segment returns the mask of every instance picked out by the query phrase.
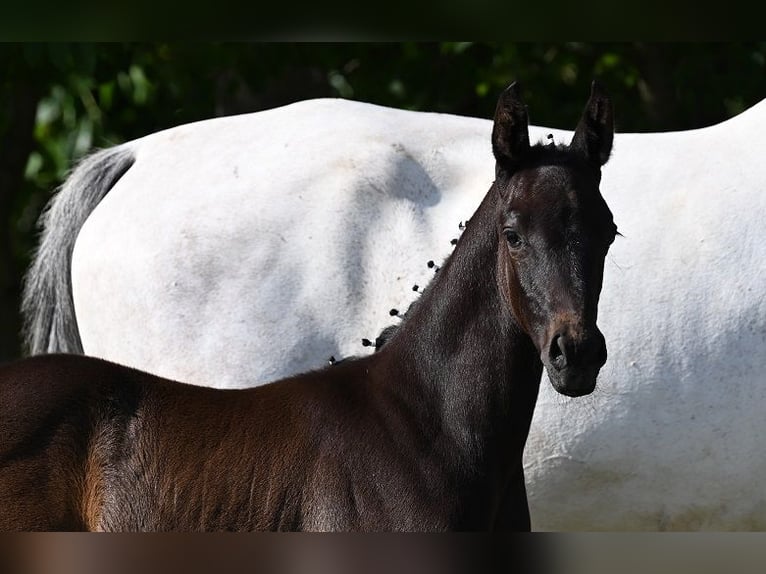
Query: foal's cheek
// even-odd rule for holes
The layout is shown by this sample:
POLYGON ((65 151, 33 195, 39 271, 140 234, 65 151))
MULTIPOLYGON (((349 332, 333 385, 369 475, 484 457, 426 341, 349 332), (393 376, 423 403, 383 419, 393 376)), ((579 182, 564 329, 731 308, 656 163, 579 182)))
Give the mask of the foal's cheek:
POLYGON ((500 272, 498 275, 500 283, 500 290, 506 303, 519 326, 527 333, 531 335, 530 326, 532 324, 530 310, 525 307, 523 302, 524 298, 525 289, 518 279, 519 275, 518 263, 515 263, 509 255, 500 258, 500 272))

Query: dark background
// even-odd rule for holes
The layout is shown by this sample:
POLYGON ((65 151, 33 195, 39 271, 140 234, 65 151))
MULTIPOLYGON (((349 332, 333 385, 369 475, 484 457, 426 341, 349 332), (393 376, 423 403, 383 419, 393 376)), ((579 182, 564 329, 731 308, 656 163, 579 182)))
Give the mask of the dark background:
POLYGON ((42 43, 0 44, 0 311, 0 361, 20 356, 18 306, 22 278, 37 240, 36 221, 43 206, 77 158, 94 148, 105 147, 190 121, 260 110, 312 97, 342 97, 415 110, 436 111, 491 118, 498 92, 514 79, 521 80, 533 124, 565 128, 574 126, 593 77, 603 80, 615 103, 618 130, 639 132, 690 129, 714 124, 737 114, 766 97, 766 41, 681 43, 629 42, 614 43, 556 42, 493 43, 489 42, 334 43, 279 42, 133 43, 42 43))

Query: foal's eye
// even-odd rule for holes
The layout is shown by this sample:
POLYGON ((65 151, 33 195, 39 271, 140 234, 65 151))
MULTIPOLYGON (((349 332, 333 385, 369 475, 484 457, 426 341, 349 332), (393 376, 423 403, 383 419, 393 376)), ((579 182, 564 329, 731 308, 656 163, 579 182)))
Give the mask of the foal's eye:
POLYGON ((515 230, 511 229, 505 229, 504 234, 508 243, 511 248, 520 248, 523 242, 521 237, 515 230))

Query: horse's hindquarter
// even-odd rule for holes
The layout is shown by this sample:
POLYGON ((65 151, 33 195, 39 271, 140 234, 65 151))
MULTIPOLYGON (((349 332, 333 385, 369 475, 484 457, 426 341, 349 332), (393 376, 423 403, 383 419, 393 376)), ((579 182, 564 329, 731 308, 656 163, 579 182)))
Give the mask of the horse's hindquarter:
POLYGON ((415 297, 412 284, 425 285, 433 273, 425 264, 430 258, 439 261, 450 252, 449 238, 458 237, 458 222, 468 217, 491 182, 487 122, 468 118, 412 113, 346 102, 318 101, 261 113, 178 128, 132 143, 138 159, 87 220, 78 237, 73 260, 73 289, 80 333, 86 353, 109 358, 179 380, 232 387, 249 386, 319 366, 331 355, 345 356, 363 351, 360 343, 390 323, 389 308, 404 310, 415 297), (474 146, 486 147, 486 159, 474 146))

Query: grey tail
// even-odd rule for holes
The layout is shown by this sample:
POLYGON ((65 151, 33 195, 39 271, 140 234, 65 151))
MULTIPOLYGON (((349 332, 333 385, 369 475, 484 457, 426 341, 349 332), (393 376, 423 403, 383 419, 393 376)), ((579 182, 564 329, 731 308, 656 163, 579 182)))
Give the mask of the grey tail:
POLYGON ((72 293, 71 264, 75 241, 81 228, 89 216, 114 185, 135 162, 133 151, 123 147, 115 147, 93 153, 81 160, 45 208, 37 224, 41 232, 39 245, 24 279, 21 308, 25 352, 32 355, 58 352, 83 354, 83 349, 75 315, 72 293))

